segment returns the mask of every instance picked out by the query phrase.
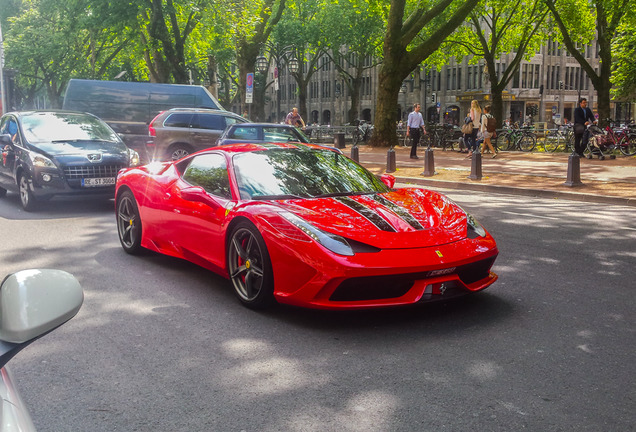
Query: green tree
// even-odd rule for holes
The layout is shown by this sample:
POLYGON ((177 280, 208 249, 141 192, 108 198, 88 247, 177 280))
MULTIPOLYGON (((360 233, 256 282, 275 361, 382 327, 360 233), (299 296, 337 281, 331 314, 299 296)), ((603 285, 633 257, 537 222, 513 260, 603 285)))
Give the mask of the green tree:
POLYGON ((533 0, 518 2, 512 2, 505 0, 487 0, 469 14, 469 20, 447 39, 444 45, 448 48, 439 50, 444 54, 437 57, 437 65, 445 64, 449 55, 471 55, 470 61, 476 63, 483 58, 486 64, 486 75, 488 79, 492 101, 492 113, 500 125, 503 118, 503 92, 515 74, 518 73, 521 62, 539 51, 548 34, 544 24, 549 11, 542 0, 533 0), (496 64, 502 55, 510 53, 513 55, 504 70, 502 63, 496 64))
POLYGON ((620 35, 621 25, 636 5, 636 0, 592 0, 588 1, 578 0, 545 0, 548 7, 560 32, 563 43, 572 56, 577 60, 591 81, 598 95, 597 111, 601 120, 610 118, 611 82, 611 76, 613 68, 613 58, 612 47, 613 43, 620 35), (598 72, 594 67, 585 57, 585 45, 593 40, 595 29, 597 40, 600 62, 598 72))
POLYGON ((233 36, 236 53, 236 63, 238 67, 238 87, 241 104, 245 103, 247 73, 255 73, 256 59, 261 52, 272 31, 281 18, 286 6, 286 0, 255 0, 248 2, 240 0, 224 0, 224 6, 228 11, 228 16, 232 18, 233 28, 233 36))
POLYGON ((344 0, 342 1, 334 1, 326 5, 324 30, 325 44, 328 49, 326 53, 330 56, 344 83, 348 90, 351 105, 348 110, 346 122, 350 122, 359 117, 359 108, 362 82, 365 72, 376 67, 379 63, 381 51, 381 44, 385 29, 384 22, 381 15, 370 4, 363 0, 344 0))
POLYGON ((613 40, 612 47, 614 62, 613 60, 612 81, 612 93, 615 98, 633 101, 636 97, 636 62, 633 61, 636 57, 636 21, 633 16, 628 20, 622 24, 617 37, 613 40))
POLYGON ((463 2, 456 0, 439 0, 435 2, 407 2, 407 0, 390 0, 387 18, 387 28, 383 43, 383 62, 379 72, 375 124, 371 144, 376 146, 397 144, 395 115, 399 90, 404 79, 425 60, 436 51, 445 39, 459 26, 475 7, 479 0, 467 0, 463 2))
POLYGON ((140 37, 144 58, 148 68, 151 81, 163 83, 172 82, 185 84, 189 82, 189 72, 186 60, 186 49, 188 40, 194 30, 200 24, 204 7, 208 4, 207 0, 140 0, 138 7, 138 15, 140 22, 140 37))

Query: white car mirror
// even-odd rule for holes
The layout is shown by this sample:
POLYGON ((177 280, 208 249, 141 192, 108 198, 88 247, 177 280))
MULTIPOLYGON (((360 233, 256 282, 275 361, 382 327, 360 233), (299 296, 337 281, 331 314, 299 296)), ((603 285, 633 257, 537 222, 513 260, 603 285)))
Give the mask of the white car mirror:
POLYGON ((32 340, 54 329, 70 319, 77 314, 83 302, 83 290, 75 277, 68 273, 60 270, 40 269, 18 271, 6 277, 0 286, 0 340, 11 343, 22 344, 32 340))

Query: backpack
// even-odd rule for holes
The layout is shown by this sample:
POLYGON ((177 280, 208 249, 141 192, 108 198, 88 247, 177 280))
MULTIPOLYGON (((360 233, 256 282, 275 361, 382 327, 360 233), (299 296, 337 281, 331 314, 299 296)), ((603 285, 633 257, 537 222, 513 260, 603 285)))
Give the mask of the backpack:
POLYGON ((493 115, 488 115, 487 118, 486 128, 487 132, 491 133, 496 131, 496 120, 493 115))

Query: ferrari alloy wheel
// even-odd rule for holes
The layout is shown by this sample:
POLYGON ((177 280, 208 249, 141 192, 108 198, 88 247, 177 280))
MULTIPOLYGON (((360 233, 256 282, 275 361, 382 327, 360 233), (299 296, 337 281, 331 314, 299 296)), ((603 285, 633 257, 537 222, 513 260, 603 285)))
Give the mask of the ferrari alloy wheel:
POLYGON ((36 206, 36 201, 35 197, 32 192, 29 185, 30 181, 29 174, 23 173, 19 177, 18 182, 19 192, 21 204, 24 210, 28 212, 33 211, 36 206))
POLYGON ((142 253, 141 241, 142 231, 141 221, 137 204, 135 199, 131 191, 127 190, 118 195, 116 206, 117 225, 120 242, 125 252, 134 255, 142 253))
POLYGON ((264 241, 256 228, 248 222, 242 222, 232 231, 227 249, 228 270, 235 292, 243 304, 254 309, 262 309, 268 307, 274 302, 273 293, 273 275, 270 258, 264 241))

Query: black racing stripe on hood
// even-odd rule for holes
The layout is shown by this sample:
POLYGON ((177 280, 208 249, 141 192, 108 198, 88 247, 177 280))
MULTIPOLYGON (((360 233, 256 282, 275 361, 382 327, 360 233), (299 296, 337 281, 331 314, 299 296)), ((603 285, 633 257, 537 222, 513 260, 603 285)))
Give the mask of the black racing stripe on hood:
POLYGON ((363 204, 356 201, 348 197, 339 197, 334 199, 355 211, 365 218, 379 229, 383 231, 392 232, 396 232, 396 229, 392 226, 382 217, 371 209, 367 207, 363 204))
POLYGON ((383 205, 396 214, 400 217, 412 227, 417 230, 423 230, 424 228, 416 218, 412 215, 405 209, 397 204, 389 200, 385 197, 377 194, 373 195, 373 199, 383 205))

